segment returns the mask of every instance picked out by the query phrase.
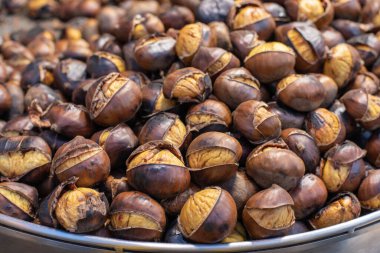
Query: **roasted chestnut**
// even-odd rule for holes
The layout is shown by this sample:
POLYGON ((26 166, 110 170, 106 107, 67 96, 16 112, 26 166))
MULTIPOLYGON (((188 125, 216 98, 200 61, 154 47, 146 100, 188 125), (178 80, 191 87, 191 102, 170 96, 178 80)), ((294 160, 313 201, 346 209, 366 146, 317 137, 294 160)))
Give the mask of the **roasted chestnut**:
POLYGON ((345 106, 341 101, 337 100, 335 100, 331 107, 328 109, 332 112, 338 116, 345 127, 346 131, 346 137, 350 137, 356 134, 360 130, 355 120, 348 114, 345 106))
POLYGON ((367 172, 368 174, 361 183, 360 186, 358 190, 358 198, 360 201, 362 208, 366 209, 367 210, 378 210, 380 207, 379 196, 380 192, 379 185, 380 175, 380 171, 376 170, 371 170, 367 172))
POLYGON ((107 52, 99 51, 93 54, 88 58, 87 63, 87 71, 93 79, 94 78, 98 78, 102 76, 107 75, 113 72, 123 72, 126 70, 125 67, 125 63, 122 58, 116 55, 107 52))
POLYGON ((85 101, 86 95, 88 91, 92 85, 95 81, 94 79, 87 79, 83 81, 82 81, 77 88, 73 91, 71 99, 73 103, 80 105, 84 105, 85 107, 85 101))
POLYGON ((234 200, 228 192, 218 187, 210 187, 196 193, 188 199, 182 209, 178 219, 179 228, 185 238, 198 243, 214 243, 222 241, 225 238, 233 231, 237 221, 237 212, 234 200))
POLYGON ((371 72, 366 71, 364 72, 359 72, 356 76, 348 86, 349 90, 358 89, 362 89, 369 94, 374 95, 378 93, 380 86, 379 78, 371 72))
POLYGON ((244 208, 242 216, 243 223, 248 233, 252 239, 262 239, 272 237, 276 237, 285 235, 287 230, 295 223, 295 215, 293 209, 294 202, 289 193, 279 186, 274 184, 269 188, 261 191, 253 195, 248 201, 244 208))
POLYGON ((228 15, 229 11, 232 6, 234 1, 232 0, 204 0, 200 2, 201 3, 197 6, 196 15, 197 19, 201 22, 205 23, 209 23, 213 21, 225 21, 228 15))
MULTIPOLYGON (((13 67, 19 70, 24 70, 34 59, 34 57, 30 51, 25 47, 21 44, 15 41, 9 40, 1 44, 1 49, 2 55, 8 64, 13 67)), ((34 68, 32 67, 30 66, 30 68, 34 68)))
POLYGON ((180 29, 186 25, 189 24, 194 23, 195 19, 193 12, 188 8, 183 6, 182 6, 175 5, 170 8, 164 12, 159 15, 159 17, 163 24, 165 25, 166 29, 172 28, 176 29, 180 29))
POLYGON ((274 2, 265 2, 264 0, 263 6, 267 12, 269 12, 274 19, 277 25, 280 25, 286 23, 290 21, 290 19, 287 14, 285 9, 281 4, 274 2))
POLYGON ((165 199, 161 201, 161 205, 164 207, 165 211, 168 215, 174 216, 178 215, 186 202, 192 195, 201 190, 200 189, 200 188, 194 184, 190 184, 190 187, 183 192, 179 194, 173 198, 165 199))
POLYGON ((128 70, 121 73, 123 76, 132 80, 141 87, 143 87, 147 85, 151 82, 150 80, 144 73, 131 70, 128 70))
POLYGON ((281 127, 282 129, 293 128, 302 128, 304 123, 305 118, 305 114, 300 112, 298 112, 292 109, 282 105, 281 104, 274 101, 268 103, 268 111, 276 115, 277 115, 281 122, 281 127))
POLYGON ((48 85, 51 85, 54 81, 54 77, 53 72, 55 67, 53 63, 49 61, 43 60, 36 60, 31 62, 31 63, 27 65, 22 73, 21 83, 20 84, 23 89, 27 89, 27 88, 36 84, 41 83, 48 85))
POLYGON ((331 105, 333 103, 337 96, 338 91, 338 87, 334 80, 328 76, 327 76, 323 74, 311 74, 315 77, 316 77, 323 86, 325 91, 325 94, 324 99, 320 107, 327 107, 331 105))
POLYGON ((29 108, 34 100, 36 101, 42 110, 45 110, 52 104, 59 101, 64 101, 64 99, 61 93, 44 84, 37 84, 35 85, 30 87, 27 91, 25 95, 24 102, 26 108, 29 108))
POLYGON ((89 187, 106 180, 110 172, 110 160, 106 152, 96 143, 94 141, 78 136, 66 143, 59 148, 53 158, 51 171, 52 169, 60 182, 63 182, 74 176, 79 178, 75 185, 82 187, 89 187))
POLYGON ((332 0, 332 4, 334 8, 335 18, 342 19, 358 20, 360 16, 361 12, 361 6, 359 0, 332 0))
POLYGON ((115 237, 126 240, 151 241, 159 241, 165 231, 166 223, 165 211, 157 202, 146 194, 134 191, 124 192, 117 195, 112 202, 109 213, 110 219, 109 229, 115 237))
POLYGON ((265 43, 265 41, 259 40, 257 33, 255 31, 247 30, 235 30, 237 31, 232 31, 230 34, 231 41, 234 47, 234 51, 237 56, 243 61, 248 55, 251 50, 255 47, 264 43, 265 43))
POLYGON ((281 121, 277 115, 269 111, 268 105, 263 102, 258 101, 254 100, 248 100, 248 101, 241 103, 232 114, 233 118, 233 122, 235 129, 242 133, 249 141, 255 144, 260 144, 272 139, 279 137, 281 132, 281 121))
POLYGON ((195 138, 190 144, 187 150, 186 157, 192 175, 192 179, 199 185, 212 185, 226 181, 234 176, 238 168, 238 163, 242 154, 242 148, 239 142, 233 137, 224 133, 216 132, 206 132, 195 138))
POLYGON ((281 139, 277 139, 275 140, 269 141, 258 147, 253 150, 248 157, 246 163, 246 169, 247 173, 257 184, 263 188, 269 188, 272 184, 276 184, 287 190, 295 188, 300 180, 305 174, 305 166, 303 160, 295 153, 289 149, 285 142, 281 139))
POLYGON ((364 63, 365 66, 368 67, 372 66, 374 62, 375 62, 379 55, 380 49, 380 40, 373 34, 365 34, 354 37, 346 42, 355 47, 364 63))
POLYGON ((230 32, 228 26, 223 22, 219 22, 215 21, 208 24, 211 30, 211 34, 216 42, 215 41, 215 46, 224 49, 228 51, 232 51, 233 48, 230 36, 230 32))
POLYGON ((320 32, 324 40, 327 47, 330 48, 334 47, 339 44, 345 42, 345 40, 342 34, 338 31, 331 27, 328 27, 320 32))
POLYGON ((28 115, 24 116, 18 116, 8 121, 3 127, 1 133, 3 137, 21 136, 22 135, 27 136, 31 136, 36 135, 35 128, 34 124, 33 124, 28 115))
POLYGON ((44 130, 38 135, 43 139, 44 139, 51 149, 53 154, 57 151, 59 147, 60 147, 64 144, 70 140, 70 139, 55 132, 51 130, 44 130))
POLYGON ((377 131, 372 134, 370 139, 368 141, 365 148, 367 151, 367 158, 370 163, 374 166, 376 167, 380 167, 380 160, 379 156, 380 152, 380 131, 377 131))
POLYGON ((86 77, 86 67, 87 67, 85 63, 81 61, 73 59, 67 59, 58 63, 54 71, 54 78, 55 82, 54 83, 59 90, 68 98, 71 98, 73 92, 80 84, 86 77))

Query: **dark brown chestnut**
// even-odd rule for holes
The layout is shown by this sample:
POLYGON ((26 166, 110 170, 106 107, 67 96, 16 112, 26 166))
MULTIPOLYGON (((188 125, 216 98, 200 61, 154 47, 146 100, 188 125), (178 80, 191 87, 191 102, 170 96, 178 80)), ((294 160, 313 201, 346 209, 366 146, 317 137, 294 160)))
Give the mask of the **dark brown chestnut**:
POLYGON ((57 65, 54 71, 54 75, 55 85, 67 98, 71 98, 73 92, 80 84, 86 77, 86 69, 87 65, 83 62, 78 60, 72 59, 65 59, 67 60, 60 61, 57 65))
POLYGON ((5 86, 0 84, 0 114, 5 114, 3 113, 8 112, 11 107, 12 103, 12 98, 9 92, 5 86))
POLYGON ((93 54, 88 58, 87 63, 87 71, 90 75, 92 78, 96 78, 109 74, 113 72, 123 72, 126 70, 125 67, 125 63, 123 59, 116 55, 106 52, 102 51, 98 51, 93 54))
POLYGON ((280 25, 286 23, 290 21, 290 19, 285 9, 281 4, 274 2, 265 2, 264 1, 263 6, 267 12, 269 12, 274 19, 277 25, 280 25))
POLYGON ((193 12, 188 8, 184 6, 175 5, 170 8, 164 12, 159 15, 159 17, 164 25, 166 29, 172 28, 176 29, 180 29, 186 25, 189 24, 194 23, 195 19, 193 12))
POLYGON ((367 172, 368 174, 361 183, 359 188, 358 191, 358 198, 360 201, 362 208, 368 210, 377 210, 380 208, 379 197, 380 191, 379 187, 380 177, 380 171, 376 170, 372 170, 367 172))
POLYGON ((64 99, 61 93, 56 90, 54 90, 50 87, 46 85, 42 84, 37 84, 35 85, 30 87, 27 91, 25 95, 24 102, 26 108, 29 108, 34 100, 37 101, 38 104, 42 110, 46 110, 50 105, 56 102, 63 101, 64 101, 64 99))
POLYGON ((255 31, 247 30, 238 30, 230 32, 230 36, 234 51, 234 52, 243 62, 253 48, 266 42, 262 40, 259 40, 257 33, 255 31))
POLYGON ((362 8, 360 4, 359 0, 331 0, 332 4, 334 8, 335 18, 340 19, 358 20, 360 16, 362 8))
POLYGON ((71 98, 72 102, 79 105, 84 105, 85 107, 85 101, 86 95, 88 91, 92 85, 95 81, 95 79, 87 79, 83 81, 74 89, 74 90, 71 98))
POLYGON ((338 87, 334 80, 330 77, 323 74, 312 74, 313 76, 317 78, 319 82, 323 85, 325 92, 324 100, 320 106, 325 108, 331 105, 337 97, 338 93, 338 87))
POLYGON ((334 29, 341 33, 342 36, 347 40, 351 39, 350 38, 358 36, 366 33, 372 30, 373 28, 373 24, 365 24, 349 20, 343 19, 336 19, 331 24, 334 29))
POLYGON ((55 67, 53 63, 49 61, 43 60, 36 60, 31 62, 31 63, 27 65, 22 73, 21 83, 20 84, 23 89, 27 89, 27 88, 36 84, 41 83, 48 85, 52 85, 54 81, 54 77, 53 72, 55 67))
POLYGON ((1 45, 1 49, 2 55, 8 64, 18 70, 22 70, 31 63, 34 59, 34 57, 32 53, 25 47, 21 44, 15 41, 9 40, 5 41, 1 45))
POLYGON ((362 89, 369 94, 374 95, 378 93, 380 86, 380 82, 378 77, 374 74, 370 72, 366 71, 360 71, 356 76, 350 83, 347 87, 351 90, 358 89, 362 89))
POLYGON ((130 191, 130 187, 131 188, 128 184, 128 179, 125 177, 116 178, 116 177, 109 175, 103 186, 105 195, 106 195, 107 199, 111 201, 120 193, 130 191))
POLYGON ((233 48, 230 36, 230 32, 228 26, 223 22, 219 22, 215 21, 208 24, 211 30, 211 36, 214 37, 215 42, 215 46, 224 49, 228 51, 232 51, 233 48))
POLYGON ((207 24, 208 23, 215 21, 225 21, 231 8, 235 1, 231 0, 204 0, 200 2, 200 3, 197 7, 196 13, 196 17, 199 21, 207 24))
POLYGON ((379 158, 380 150, 380 131, 375 131, 371 136, 371 137, 368 141, 365 148, 367 151, 367 158, 370 163, 377 168, 380 167, 380 156, 379 158))
POLYGON ((180 212, 187 200, 193 195, 197 192, 201 190, 200 189, 197 185, 191 183, 188 189, 187 189, 173 198, 165 199, 161 201, 161 204, 164 208, 166 213, 171 216, 177 216, 180 212))
POLYGON ((305 115, 304 113, 298 112, 281 104, 274 101, 268 103, 268 111, 276 115, 277 115, 281 122, 281 127, 282 129, 293 128, 302 128, 304 123, 305 115))
POLYGON ((338 31, 331 27, 327 27, 327 28, 322 30, 321 33, 326 45, 328 48, 332 48, 339 44, 346 42, 342 34, 338 31))
POLYGON ((346 42, 355 47, 364 63, 365 67, 371 67, 378 57, 380 52, 380 40, 374 34, 370 33, 371 34, 365 34, 354 37, 346 42))
POLYGON ((31 136, 36 135, 36 130, 34 125, 30 119, 31 118, 28 115, 24 116, 18 116, 8 121, 3 127, 1 132, 2 136, 6 137, 19 136, 23 135, 26 136, 31 136))
POLYGON ((331 107, 328 109, 332 112, 338 116, 345 127, 346 131, 346 136, 349 137, 353 136, 354 135, 360 130, 355 120, 348 114, 345 106, 341 101, 337 100, 335 100, 331 107))
POLYGON ((60 147, 64 144, 70 140, 70 139, 55 132, 51 130, 44 130, 38 135, 43 139, 44 139, 51 149, 53 154, 57 151, 59 147, 60 147))

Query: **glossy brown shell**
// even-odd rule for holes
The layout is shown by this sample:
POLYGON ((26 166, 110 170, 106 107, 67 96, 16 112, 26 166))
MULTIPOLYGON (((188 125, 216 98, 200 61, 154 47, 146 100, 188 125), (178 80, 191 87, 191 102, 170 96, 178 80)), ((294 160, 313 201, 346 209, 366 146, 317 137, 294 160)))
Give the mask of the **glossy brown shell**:
POLYGON ((279 103, 275 101, 273 101, 268 103, 268 110, 273 113, 277 115, 281 122, 281 127, 282 129, 293 128, 297 128, 301 129, 303 126, 305 118, 305 114, 294 110, 279 103))
POLYGON ((368 174, 363 180, 358 190, 358 198, 362 203, 362 207, 368 210, 374 210, 374 208, 370 206, 365 205, 363 202, 371 199, 374 198, 380 194, 380 171, 376 170, 373 170, 368 172, 368 174))
POLYGON ((191 183, 189 188, 184 191, 173 198, 161 200, 161 204, 164 208, 166 213, 171 216, 175 216, 179 214, 182 208, 189 197, 199 191, 200 191, 200 188, 194 184, 191 183))

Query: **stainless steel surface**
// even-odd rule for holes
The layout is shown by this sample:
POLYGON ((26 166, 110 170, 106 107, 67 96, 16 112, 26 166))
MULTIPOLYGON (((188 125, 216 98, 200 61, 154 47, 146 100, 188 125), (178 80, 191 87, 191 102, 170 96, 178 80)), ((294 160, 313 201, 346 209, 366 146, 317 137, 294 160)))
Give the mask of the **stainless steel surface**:
POLYGON ((1 215, 0 216, 0 253, 16 253, 28 251, 35 253, 61 253, 65 252, 76 253, 88 252, 95 253, 124 252, 244 252, 303 253, 331 253, 348 253, 352 252, 359 253, 380 253, 380 211, 359 218, 355 220, 335 226, 302 234, 295 235, 278 238, 256 241, 250 241, 238 243, 211 245, 181 245, 161 243, 135 242, 68 233, 1 215))

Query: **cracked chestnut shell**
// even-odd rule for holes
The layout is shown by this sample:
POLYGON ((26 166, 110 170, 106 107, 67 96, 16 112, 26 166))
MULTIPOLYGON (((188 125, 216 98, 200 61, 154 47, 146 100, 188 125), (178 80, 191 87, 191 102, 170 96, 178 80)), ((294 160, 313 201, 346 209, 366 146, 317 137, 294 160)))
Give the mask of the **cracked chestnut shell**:
POLYGON ((332 4, 334 8, 335 18, 342 19, 356 20, 360 17, 362 8, 359 0, 331 0, 332 4))
POLYGON ((371 170, 367 172, 368 174, 362 181, 358 190, 358 195, 357 195, 363 209, 374 211, 380 209, 380 187, 379 189, 380 181, 380 171, 376 170, 371 170))
POLYGON ((189 134, 186 127, 177 114, 169 113, 160 113, 149 118, 142 128, 139 133, 139 142, 141 145, 154 140, 159 140, 166 141, 179 148, 183 147, 183 145, 186 145, 186 141, 189 134))
POLYGON ((235 227, 233 231, 227 237, 223 239, 220 243, 227 243, 240 242, 247 241, 248 235, 247 237, 247 233, 242 223, 238 222, 237 222, 235 227))
POLYGON ((282 131, 281 137, 292 151, 298 155, 304 162, 306 171, 310 173, 315 173, 316 169, 319 164, 320 160, 320 152, 314 138, 302 130, 294 128, 289 128, 282 131))
POLYGON ((235 202, 229 193, 219 187, 210 187, 196 193, 189 198, 184 205, 178 218, 178 222, 179 228, 185 238, 198 243, 213 243, 220 242, 232 232, 237 222, 237 212, 235 202))
POLYGON ((317 109, 323 103, 326 92, 321 82, 317 78, 312 75, 304 75, 292 74, 283 79, 277 84, 276 89, 276 95, 279 101, 293 109, 299 111, 304 112, 308 112, 317 109))
POLYGON ((231 126, 232 120, 231 112, 226 104, 216 100, 208 99, 203 102, 193 106, 189 110, 186 116, 186 125, 192 130, 196 130, 201 132, 210 131, 222 131, 220 132, 228 131, 229 127, 231 126))
POLYGON ((368 67, 372 66, 374 62, 375 62, 379 55, 380 49, 380 42, 378 38, 374 34, 370 33, 371 34, 365 34, 357 36, 354 37, 346 42, 355 47, 364 63, 365 66, 368 67))
POLYGON ((9 216, 23 220, 29 221, 33 221, 35 217, 38 206, 38 194, 37 190, 33 187, 26 184, 14 182, 2 182, 0 185, 0 213, 9 216))
POLYGON ((272 139, 279 137, 281 132, 281 121, 277 115, 269 111, 269 107, 266 103, 254 100, 248 100, 248 101, 241 103, 235 110, 232 115, 233 117, 233 124, 235 129, 243 134, 248 140, 254 144, 260 144, 272 139))
POLYGON ((105 195, 106 196, 108 200, 112 201, 119 193, 126 192, 131 190, 131 188, 128 184, 128 179, 125 177, 116 177, 109 175, 103 186, 105 195))
POLYGON ((319 82, 323 85, 325 92, 324 100, 320 106, 325 108, 331 105, 337 97, 338 93, 338 87, 335 81, 330 77, 323 74, 312 74, 313 76, 317 78, 319 82))
POLYGON ((28 64, 22 72, 21 80, 20 84, 22 88, 26 90, 28 88, 36 84, 41 83, 48 85, 48 86, 53 84, 54 80, 54 76, 53 72, 55 67, 53 63, 47 60, 36 60, 28 64))
POLYGON ((215 81, 213 87, 213 93, 217 98, 225 103, 232 109, 234 109, 243 102, 250 100, 261 100, 260 84, 258 80, 245 68, 232 68, 221 73, 215 81))
POLYGON ((312 217, 308 221, 311 226, 315 229, 319 229, 335 225, 352 220, 359 217, 361 212, 361 208, 360 203, 356 196, 350 192, 344 192, 339 194, 332 198, 326 206, 321 209, 312 217))
POLYGON ((338 116, 345 127, 346 131, 346 136, 349 137, 353 136, 354 135, 360 130, 355 120, 348 114, 345 106, 341 101, 337 100, 335 100, 331 107, 330 106, 329 110, 334 113, 338 116))
POLYGON ((8 121, 3 127, 1 131, 2 136, 4 137, 21 136, 21 135, 28 136, 32 136, 37 135, 35 131, 36 130, 33 124, 28 115, 24 116, 18 116, 8 121))
POLYGON ((351 90, 347 92, 342 96, 340 100, 342 101, 346 108, 347 113, 358 122, 359 122, 362 127, 368 130, 374 130, 380 127, 380 97, 369 94, 362 89, 354 89, 356 90, 351 90))
POLYGON ((274 81, 279 80, 293 73, 296 61, 296 56, 294 50, 282 43, 278 42, 267 42, 257 46, 252 49, 244 61, 244 67, 248 69, 254 77, 256 77, 260 82, 265 83, 270 83, 274 81))
POLYGON ((200 102, 205 100, 211 92, 212 88, 212 83, 209 75, 195 68, 191 67, 179 69, 171 73, 166 76, 163 83, 163 91, 165 98, 170 99, 174 99, 181 103, 192 102, 200 102))
POLYGON ((129 120, 134 117, 141 105, 142 99, 142 95, 140 87, 133 81, 123 76, 122 74, 113 72, 98 79, 89 89, 86 96, 86 106, 88 109, 92 120, 96 123, 103 126, 112 126, 129 120))
POLYGON ((169 215, 174 217, 174 216, 178 215, 186 202, 190 197, 191 196, 197 192, 201 190, 200 189, 197 185, 191 183, 188 189, 174 197, 175 198, 163 199, 160 204, 164 207, 166 213, 169 215))
POLYGON ((272 113, 278 116, 278 117, 281 122, 281 127, 282 129, 293 128, 302 128, 304 123, 305 115, 305 114, 294 110, 281 104, 276 102, 277 101, 273 101, 268 103, 268 110, 272 113))
POLYGON ((24 100, 25 108, 29 108, 32 104, 33 100, 36 100, 39 106, 40 106, 42 110, 45 110, 52 104, 59 101, 64 101, 64 99, 62 95, 59 91, 55 90, 48 86, 43 84, 37 84, 35 85, 30 87, 27 91, 25 95, 24 100))
POLYGON ((82 187, 89 187, 106 180, 110 172, 110 160, 106 152, 94 141, 78 136, 66 143, 59 148, 54 156, 51 169, 55 174, 60 182, 63 182, 74 176, 79 178, 75 185, 82 187))
POLYGON ((297 220, 301 220, 307 217, 323 207, 327 200, 328 194, 327 188, 324 183, 320 178, 313 174, 306 174, 300 181, 297 186, 297 187, 293 189, 290 193, 294 202, 294 208, 295 216, 297 220))
POLYGON ((362 89, 369 94, 374 95, 378 93, 380 85, 380 83, 379 79, 376 75, 372 73, 367 71, 362 71, 364 72, 359 72, 356 76, 348 86, 349 90, 358 89, 362 89))
POLYGON ((127 158, 138 145, 138 139, 130 127, 123 123, 97 132, 91 137, 92 140, 99 144, 109 156, 112 168, 119 168, 123 166, 127 158))
POLYGON ((176 40, 169 36, 162 34, 156 34, 144 37, 137 41, 134 50, 134 54, 137 64, 145 70, 150 71, 155 71, 167 69, 173 62, 175 60, 176 56, 175 50, 176 40))
POLYGON ((193 180, 200 185, 212 185, 226 181, 234 176, 238 168, 238 163, 242 155, 242 148, 239 142, 233 137, 227 134, 218 132, 206 132, 195 138, 190 144, 187 150, 186 158, 193 180))
POLYGON ((321 153, 326 151, 335 145, 342 143, 345 139, 346 134, 346 130, 344 125, 339 117, 335 114, 323 108, 318 109, 313 111, 308 114, 305 122, 306 130, 314 139, 321 153))
POLYGON ((358 72, 361 66, 361 61, 360 56, 358 52, 355 48, 348 44, 343 43, 335 46, 336 47, 331 48, 327 55, 324 66, 323 73, 324 74, 330 77, 335 81, 339 88, 345 87, 355 76, 358 72))
POLYGON ((380 131, 375 131, 371 136, 367 143, 365 148, 367 151, 367 156, 366 156, 368 160, 372 165, 376 167, 380 167, 380 131))
POLYGON ((113 72, 123 72, 127 69, 125 69, 125 64, 124 60, 120 57, 116 55, 106 52, 102 51, 98 51, 91 55, 87 60, 87 72, 90 74, 91 78, 98 78, 102 76, 107 75, 113 72))
POLYGON ((255 194, 249 199, 244 208, 242 215, 243 223, 248 233, 252 239, 261 239, 286 235, 286 231, 295 223, 295 217, 293 209, 294 203, 289 193, 279 186, 274 184, 269 188, 261 191, 255 194))
POLYGON ((42 138, 35 136, 15 136, 13 137, 6 137, 0 138, 0 173, 2 177, 13 181, 17 181, 20 179, 25 182, 31 184, 38 184, 48 175, 52 157, 50 146, 42 138))
POLYGON ((246 30, 237 30, 230 32, 230 34, 231 42, 233 46, 233 48, 235 55, 239 57, 242 61, 246 58, 250 51, 255 47, 264 43, 266 42, 262 40, 259 40, 258 34, 254 31, 246 30))
POLYGON ((356 144, 350 141, 346 141, 341 144, 335 146, 326 152, 321 162, 319 170, 317 174, 324 182, 329 192, 337 193, 335 192, 349 191, 354 192, 356 191, 365 175, 365 164, 363 159, 367 152, 356 145, 356 144))
POLYGON ((83 62, 75 59, 66 59, 59 62, 56 67, 54 71, 55 87, 57 87, 66 97, 71 98, 73 92, 80 84, 86 77, 87 73, 86 72, 87 65, 83 62))
POLYGON ((126 240, 143 241, 159 241, 163 235, 166 225, 165 211, 160 204, 146 194, 134 191, 124 192, 117 195, 112 202, 109 213, 110 219, 109 229, 115 237, 126 240))
POLYGON ((84 188, 80 187, 72 190, 68 190, 59 197, 54 212, 55 212, 55 216, 60 225, 66 230, 73 233, 86 233, 98 230, 103 227, 105 222, 106 222, 109 206, 108 202, 104 194, 90 188, 84 188))
POLYGON ((190 184, 190 173, 185 165, 180 151, 171 143, 164 141, 151 141, 140 146, 131 154, 127 160, 127 172, 128 183, 136 190, 141 191, 159 199, 171 198, 186 190, 190 184))
POLYGON ((272 184, 276 184, 287 190, 295 188, 300 180, 305 174, 305 166, 303 160, 295 153, 289 149, 285 142, 281 139, 277 139, 275 140, 269 141, 253 150, 248 157, 246 163, 246 172, 257 184, 263 188, 269 188, 272 184))

